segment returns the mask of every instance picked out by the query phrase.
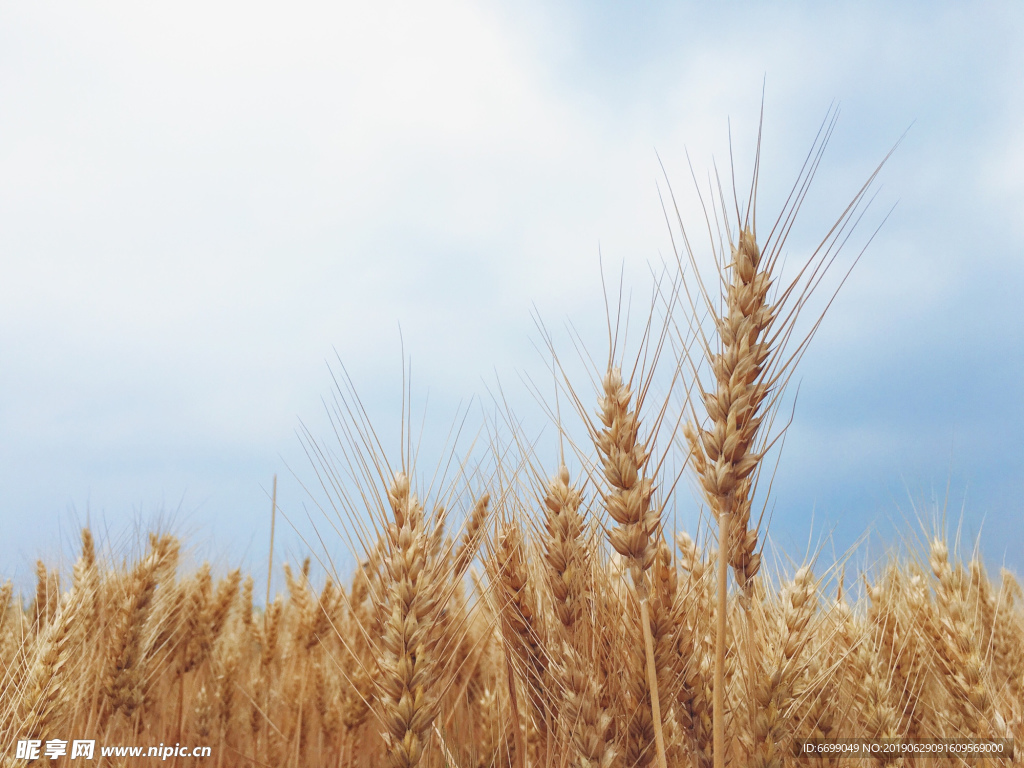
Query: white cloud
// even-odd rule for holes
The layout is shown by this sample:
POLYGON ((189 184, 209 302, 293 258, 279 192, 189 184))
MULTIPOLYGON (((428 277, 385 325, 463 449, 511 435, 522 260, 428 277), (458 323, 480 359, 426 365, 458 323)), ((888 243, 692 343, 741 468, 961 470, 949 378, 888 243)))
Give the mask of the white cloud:
MULTIPOLYGON (((845 111, 792 246, 794 255, 825 227, 912 118, 919 122, 892 163, 882 201, 906 200, 837 302, 804 374, 844 341, 875 357, 911 323, 955 301, 970 263, 957 196, 987 189, 1012 212, 1018 140, 1011 129, 1023 103, 1011 70, 976 34, 1000 15, 852 5, 822 13, 808 6, 723 12, 665 6, 647 19, 617 17, 608 9, 460 3, 185 3, 171 5, 34 3, 12 8, 0 39, 0 291, 0 453, 12 458, 0 479, 8 491, 0 516, 14 518, 27 509, 45 517, 85 498, 112 509, 190 488, 224 514, 225 531, 263 500, 255 481, 296 455, 296 415, 313 422, 330 384, 322 364, 334 345, 375 399, 399 372, 398 322, 422 384, 445 404, 483 392, 479 377, 533 365, 531 302, 554 328, 570 313, 599 344, 602 338, 598 244, 610 274, 625 260, 628 284, 645 297, 647 262, 671 255, 656 192, 659 151, 692 225, 699 227, 684 151, 688 147, 701 178, 714 155, 723 171, 728 153, 725 123, 731 116, 740 180, 748 174, 762 78, 767 78, 763 216, 775 212, 831 99, 840 98, 845 111), (988 154, 967 152, 975 138, 1001 137, 988 154), (223 463, 196 468, 195 456, 223 455, 223 463), (253 490, 244 500, 229 497, 241 486, 253 490), (142 468, 124 469, 134 455, 142 468)), ((1009 13, 997 34, 1010 39, 1021 19, 1009 13)), ((24 526, 17 545, 32 553, 37 533, 24 526)), ((977 215, 968 226, 988 227, 992 220, 977 215)))

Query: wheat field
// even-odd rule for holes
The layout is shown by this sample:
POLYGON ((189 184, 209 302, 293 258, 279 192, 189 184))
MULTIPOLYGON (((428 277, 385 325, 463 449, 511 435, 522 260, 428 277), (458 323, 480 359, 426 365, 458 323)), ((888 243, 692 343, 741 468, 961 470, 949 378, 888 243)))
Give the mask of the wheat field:
MULTIPOLYGON (((373 766, 449 768, 849 765, 936 765, 936 759, 882 752, 869 756, 795 755, 800 742, 818 740, 1024 739, 1024 593, 1012 573, 989 576, 981 557, 937 526, 888 559, 854 573, 852 553, 823 568, 814 557, 769 567, 763 516, 772 469, 765 457, 785 431, 775 420, 786 384, 820 322, 797 324, 862 211, 870 179, 799 271, 783 277, 782 247, 831 130, 827 122, 782 212, 763 240, 754 220, 756 179, 743 205, 712 189, 713 269, 704 269, 681 222, 674 230, 676 260, 655 280, 648 316, 631 335, 610 301, 607 357, 591 366, 591 383, 572 381, 551 349, 560 407, 551 407, 558 461, 517 431, 510 415, 506 438, 491 437, 489 459, 475 467, 454 456, 456 479, 439 491, 417 473, 411 450, 389 462, 353 393, 341 395, 335 452, 310 439, 310 454, 327 497, 360 561, 354 572, 312 578, 313 562, 282 566, 288 592, 275 595, 244 573, 180 568, 182 542, 168 533, 150 534, 148 548, 133 559, 103 554, 87 528, 71 574, 38 563, 35 595, 16 596, 10 581, 0 589, 0 744, 6 765, 34 762, 14 753, 19 740, 94 739, 98 744, 211 746, 209 757, 170 755, 171 764, 220 766, 373 766), (678 531, 672 513, 675 494, 696 494, 706 513, 700 531, 678 531)), ((95 755, 94 765, 146 764, 156 759, 95 755)), ((82 758, 39 756, 38 764, 77 765, 82 758)), ((986 758, 943 757, 941 764, 982 764, 986 758)))

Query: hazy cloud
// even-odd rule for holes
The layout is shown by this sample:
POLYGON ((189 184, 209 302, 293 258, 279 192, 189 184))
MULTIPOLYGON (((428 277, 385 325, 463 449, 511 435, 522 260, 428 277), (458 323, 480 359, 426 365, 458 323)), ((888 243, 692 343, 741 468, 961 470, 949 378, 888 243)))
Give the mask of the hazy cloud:
POLYGON ((648 265, 672 256, 658 197, 660 155, 692 226, 701 226, 685 152, 702 180, 714 161, 726 168, 730 119, 740 180, 749 176, 763 80, 766 84, 762 217, 775 215, 831 102, 842 102, 840 123, 788 249, 794 259, 808 251, 894 142, 914 123, 886 170, 866 236, 895 202, 898 206, 844 287, 800 370, 801 395, 776 485, 773 535, 798 542, 810 518, 845 547, 874 520, 883 528, 906 499, 950 494, 993 557, 1021 566, 1024 435, 1022 328, 1024 117, 1024 14, 1016 4, 731 4, 724 9, 666 3, 642 14, 612 4, 378 3, 367 6, 318 3, 39 4, 9 4, 0 38, 0 433, 1 575, 27 573, 35 556, 75 537, 69 506, 123 532, 135 515, 178 507, 201 546, 229 560, 264 557, 270 477, 279 472, 281 503, 297 521, 314 505, 284 464, 308 482, 312 474, 295 432, 301 418, 315 434, 330 435, 320 400, 333 386, 324 363, 337 350, 363 393, 369 412, 395 449, 401 382, 400 323, 418 394, 430 390, 432 418, 443 427, 461 401, 488 400, 496 372, 535 414, 516 372, 544 377, 531 310, 559 328, 567 315, 598 345, 604 332, 598 252, 611 272, 624 262, 627 285, 646 298, 648 265))

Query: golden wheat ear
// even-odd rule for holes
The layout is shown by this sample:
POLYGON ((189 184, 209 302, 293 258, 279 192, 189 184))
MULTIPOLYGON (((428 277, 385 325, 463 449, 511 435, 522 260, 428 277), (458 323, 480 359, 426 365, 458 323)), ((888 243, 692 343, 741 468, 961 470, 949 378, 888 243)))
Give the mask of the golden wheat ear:
POLYGON ((716 290, 707 288, 677 209, 683 249, 676 248, 683 287, 693 318, 710 317, 712 327, 706 328, 697 318, 682 326, 697 339, 702 358, 690 357, 688 338, 680 338, 698 396, 688 401, 690 419, 683 429, 691 465, 719 529, 718 607, 716 633, 715 736, 716 768, 724 765, 724 653, 728 566, 732 569, 748 606, 754 592, 754 580, 762 564, 758 550, 760 520, 751 526, 751 508, 763 457, 785 430, 769 435, 777 406, 795 367, 821 323, 824 311, 794 348, 789 344, 810 295, 819 287, 867 205, 866 193, 889 155, 877 167, 805 263, 788 283, 780 284, 782 250, 835 125, 837 112, 829 111, 780 216, 761 245, 756 232, 757 185, 760 168, 760 131, 747 210, 742 212, 734 189, 735 224, 719 184, 713 216, 704 209, 715 260, 716 290))
POLYGON ((427 529, 422 505, 411 491, 408 477, 398 472, 388 490, 388 497, 393 517, 386 530, 387 546, 383 564, 384 598, 378 609, 383 632, 378 656, 380 699, 383 709, 384 738, 388 756, 388 764, 394 768, 413 768, 421 763, 440 701, 438 644, 444 640, 438 631, 439 617, 448 589, 447 575, 430 556, 431 532, 427 529))
MULTIPOLYGON (((86 529, 83 533, 83 554, 76 565, 76 579, 70 595, 56 605, 53 619, 36 638, 27 677, 24 683, 19 725, 23 733, 39 734, 40 739, 57 736, 56 729, 61 727, 60 717, 72 698, 70 693, 74 688, 71 673, 80 663, 83 623, 88 617, 88 608, 95 595, 95 586, 84 575, 90 564, 95 566, 91 535, 86 529)), ((12 586, 9 581, 0 591, 0 638, 11 597, 12 586)), ((5 719, 5 708, 0 710, 0 723, 5 719)))
POLYGON ((635 749, 635 755, 627 754, 627 759, 646 764, 650 758, 645 746, 653 735, 659 766, 665 768, 667 760, 664 739, 650 611, 650 585, 647 573, 656 559, 660 534, 660 508, 651 503, 655 485, 645 470, 651 454, 639 436, 639 419, 633 403, 633 395, 627 383, 623 382, 620 369, 612 368, 606 373, 603 383, 604 396, 599 400, 599 412, 602 428, 596 439, 607 487, 603 502, 609 515, 617 525, 608 531, 608 537, 614 549, 625 559, 640 606, 640 621, 646 659, 646 681, 641 673, 633 695, 643 704, 631 721, 634 733, 628 744, 635 749))
MULTIPOLYGON (((692 331, 702 358, 689 357, 689 344, 682 345, 699 395, 688 403, 691 417, 684 430, 691 462, 715 519, 729 515, 729 529, 722 535, 727 557, 740 587, 748 593, 760 566, 757 525, 750 527, 751 503, 763 457, 786 429, 770 434, 776 409, 795 368, 822 322, 824 310, 795 344, 790 344, 808 301, 828 273, 868 204, 867 192, 894 149, 882 160, 790 282, 782 282, 782 251, 835 126, 838 113, 830 111, 822 125, 780 215, 763 242, 759 242, 755 224, 761 140, 759 132, 753 179, 745 213, 736 201, 734 226, 727 224, 732 216, 719 185, 713 223, 707 211, 718 289, 705 282, 676 207, 683 248, 677 250, 681 278, 694 320, 682 326, 692 331), (710 330, 696 320, 703 315, 711 320, 710 330)), ((837 292, 850 272, 838 280, 837 292)), ((835 297, 835 293, 826 301, 825 312, 835 297)), ((851 261, 850 271, 864 250, 851 261)))

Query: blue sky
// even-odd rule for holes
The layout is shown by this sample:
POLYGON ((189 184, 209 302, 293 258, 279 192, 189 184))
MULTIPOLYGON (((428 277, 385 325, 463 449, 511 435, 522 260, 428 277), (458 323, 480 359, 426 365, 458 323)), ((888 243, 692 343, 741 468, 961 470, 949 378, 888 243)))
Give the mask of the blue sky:
MULTIPOLYGON (((38 556, 51 561, 73 550, 77 526, 88 519, 112 552, 127 552, 137 530, 170 519, 199 559, 265 570, 271 477, 278 472, 280 506, 307 536, 323 499, 302 489, 316 479, 296 432, 301 423, 326 441, 331 434, 322 403, 334 386, 326 362, 342 359, 393 457, 397 452, 403 346, 412 363, 417 407, 429 395, 430 444, 465 403, 488 404, 497 379, 532 430, 542 426, 523 378, 546 376, 532 313, 542 316, 568 351, 567 318, 599 349, 604 323, 598 255, 644 297, 649 265, 672 255, 658 196, 659 156, 695 227, 686 151, 699 175, 727 160, 730 121, 741 179, 748 175, 763 83, 765 108, 760 217, 774 217, 830 104, 840 104, 840 120, 788 250, 795 260, 821 235, 889 148, 912 126, 879 179, 879 195, 861 235, 897 206, 843 288, 798 372, 800 395, 773 492, 772 540, 797 558, 806 549, 808 524, 842 551, 867 530, 875 553, 945 502, 971 542, 978 534, 990 565, 1024 569, 1024 396, 1024 84, 1024 11, 1016 3, 719 4, 652 4, 643 12, 611 3, 287 3, 18 3, 4 3, 0 39, 0 462, 0 577, 26 578, 38 556)), ((280 557, 302 558, 306 544, 284 524, 278 528, 280 557)), ((693 500, 679 497, 681 524, 691 525, 693 500)))

